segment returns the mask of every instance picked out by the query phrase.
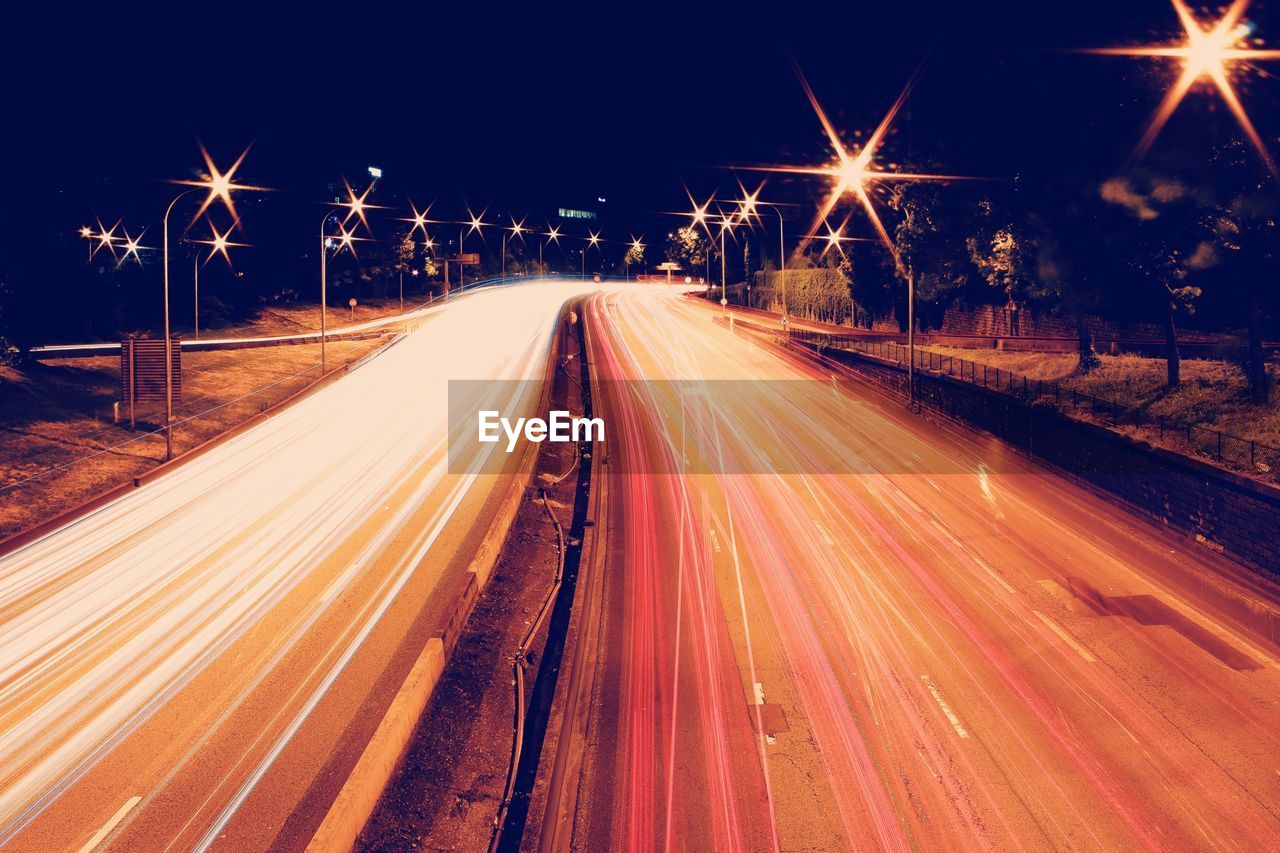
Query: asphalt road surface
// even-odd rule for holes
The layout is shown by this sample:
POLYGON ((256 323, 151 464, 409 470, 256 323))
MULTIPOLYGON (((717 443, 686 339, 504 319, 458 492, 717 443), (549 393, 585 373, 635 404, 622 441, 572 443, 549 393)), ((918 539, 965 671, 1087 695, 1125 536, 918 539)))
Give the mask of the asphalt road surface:
POLYGON ((487 526, 502 474, 449 474, 445 466, 447 379, 541 377, 555 320, 566 298, 596 284, 548 283, 475 293, 438 310, 416 330, 358 370, 179 469, 0 559, 0 846, 7 850, 76 850, 101 844, 125 850, 296 849, 305 846, 419 651, 465 583, 463 570, 487 526))
POLYGON ((609 498, 600 631, 581 774, 562 783, 574 800, 573 842, 575 849, 1275 849, 1280 830, 1280 654, 1248 617, 1276 611, 1277 588, 1017 456, 989 437, 907 413, 901 399, 863 381, 836 381, 793 354, 712 320, 720 309, 654 291, 594 297, 587 312, 601 389, 596 402, 610 429, 602 466, 609 498))

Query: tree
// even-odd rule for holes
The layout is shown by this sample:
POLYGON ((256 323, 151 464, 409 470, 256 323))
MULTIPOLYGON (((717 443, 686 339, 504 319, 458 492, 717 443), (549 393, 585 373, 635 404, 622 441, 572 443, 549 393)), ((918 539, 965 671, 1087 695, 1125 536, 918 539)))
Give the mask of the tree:
POLYGON ((1099 201, 1096 192, 1082 192, 1079 178, 1068 176, 1036 188, 1041 207, 1027 215, 1035 254, 1035 275, 1027 283, 1029 296, 1035 301, 1065 310, 1074 318, 1077 332, 1078 371, 1088 374, 1102 363, 1095 350, 1088 316, 1101 307, 1107 282, 1114 274, 1114 262, 1099 239, 1099 234, 1107 232, 1107 224, 1099 218, 1099 201))
MULTIPOLYGON (((892 233, 897 260, 897 276, 905 284, 908 276, 913 276, 916 304, 925 306, 936 326, 940 322, 942 309, 965 287, 973 270, 963 234, 967 233, 970 216, 956 194, 946 194, 946 190, 933 183, 900 183, 895 186, 889 198, 889 207, 898 213, 899 220, 892 233)), ((921 325, 928 326, 931 317, 925 316, 921 325)))
POLYGON ((1280 233, 1276 220, 1280 213, 1273 196, 1236 196, 1220 224, 1224 249, 1233 255, 1233 267, 1239 271, 1239 279, 1243 292, 1248 344, 1244 367, 1252 401, 1261 404, 1269 401, 1271 384, 1266 369, 1266 359, 1263 343, 1263 328, 1268 296, 1274 301, 1274 293, 1266 292, 1280 276, 1280 233))
POLYGON ((1025 226, 1015 220, 1015 214, 1000 200, 987 196, 978 203, 972 231, 966 242, 966 246, 970 261, 977 276, 984 285, 986 301, 997 304, 1024 303, 1030 301, 1034 290, 1033 247, 1025 226))
POLYGON ((415 253, 415 244, 410 233, 406 233, 397 245, 395 257, 394 267, 396 271, 402 274, 410 269, 413 265, 415 253))
POLYGON ((1259 404, 1269 402, 1271 382, 1266 371, 1266 357, 1263 345, 1265 324, 1269 314, 1280 308, 1275 283, 1280 276, 1280 198, 1270 177, 1258 169, 1253 153, 1245 143, 1237 139, 1214 150, 1213 165, 1224 183, 1231 187, 1228 198, 1222 205, 1218 228, 1219 241, 1232 281, 1239 289, 1241 298, 1235 301, 1244 311, 1248 343, 1244 366, 1252 401, 1259 404))
POLYGON ((1218 261, 1214 227, 1217 217, 1206 211, 1208 205, 1183 182, 1139 169, 1130 175, 1113 177, 1100 185, 1100 198, 1125 212, 1132 222, 1128 228, 1112 233, 1110 240, 1118 246, 1122 261, 1141 290, 1143 301, 1152 303, 1164 327, 1168 388, 1180 386, 1180 357, 1177 341, 1177 314, 1192 314, 1202 289, 1190 283, 1195 274, 1216 265, 1218 261))
POLYGON ((703 231, 697 226, 690 224, 679 227, 676 231, 668 233, 665 248, 666 260, 679 265, 683 269, 694 274, 702 272, 707 261, 709 245, 709 241, 703 231))
POLYGON ((628 248, 624 258, 624 264, 627 268, 627 273, 629 276, 629 267, 634 264, 637 265, 643 264, 644 260, 645 246, 638 242, 633 242, 628 248))

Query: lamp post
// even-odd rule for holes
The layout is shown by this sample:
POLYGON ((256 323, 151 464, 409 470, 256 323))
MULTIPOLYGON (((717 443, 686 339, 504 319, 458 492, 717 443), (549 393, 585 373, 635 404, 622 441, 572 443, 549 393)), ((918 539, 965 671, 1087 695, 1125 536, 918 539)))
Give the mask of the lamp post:
POLYGON ((183 198, 196 190, 190 189, 181 192, 173 198, 166 209, 162 222, 162 241, 163 303, 163 331, 165 347, 165 423, 166 461, 173 459, 173 439, 172 432, 173 410, 172 343, 170 327, 169 270, 169 238, 168 221, 174 206, 183 198))
POLYGON ((93 242, 94 234, 91 228, 86 226, 80 228, 79 233, 82 238, 86 239, 88 247, 88 261, 92 262, 94 249, 93 242))
POLYGON ((320 285, 321 307, 321 377, 325 374, 327 363, 327 255, 329 239, 326 235, 326 224, 331 216, 335 215, 335 211, 326 211, 320 225, 320 285))
POLYGON ((916 376, 914 352, 914 328, 915 324, 914 317, 914 289, 914 272, 910 265, 907 265, 908 301, 908 340, 909 362, 908 372, 909 398, 913 404, 916 399, 916 376))
POLYGON ((785 271, 785 228, 784 221, 779 204, 759 201, 758 199, 760 189, 750 195, 745 193, 741 203, 744 218, 754 213, 757 206, 762 205, 772 209, 778 218, 779 226, 779 278, 781 285, 782 308, 784 317, 788 315, 788 310, 785 271))
MULTIPOLYGON (((243 246, 247 244, 230 242, 228 238, 231 232, 229 227, 225 233, 219 233, 211 223, 211 240, 195 240, 191 242, 211 246, 210 252, 206 258, 205 263, 212 259, 215 254, 221 254, 230 266, 228 246, 243 246)), ((202 264, 198 255, 193 259, 194 309, 195 338, 199 340, 199 269, 202 264)))
MULTIPOLYGON (((349 184, 345 184, 349 199, 345 202, 337 203, 337 207, 346 207, 346 213, 339 227, 338 242, 335 254, 345 248, 354 250, 353 244, 356 239, 353 228, 347 229, 346 224, 354 215, 367 226, 365 210, 373 205, 367 204, 365 200, 381 175, 381 171, 371 167, 370 170, 373 180, 363 193, 357 196, 349 184)), ((325 374, 327 367, 327 252, 332 238, 326 234, 326 226, 330 217, 336 215, 337 211, 328 210, 321 221, 319 230, 320 244, 321 324, 321 376, 325 374)))
POLYGON ((541 275, 545 276, 545 268, 543 258, 543 253, 545 246, 548 241, 554 241, 558 243, 559 235, 558 229, 549 226, 549 231, 544 235, 544 239, 539 244, 539 270, 541 275))
MULTIPOLYGON (((320 225, 320 272, 321 294, 321 376, 325 374, 327 367, 327 256, 329 245, 333 238, 325 234, 325 226, 331 216, 337 215, 335 211, 327 211, 320 225)), ((341 225, 335 254, 345 248, 351 248, 355 239, 352 231, 348 230, 341 225)))
POLYGON ((721 259, 721 283, 722 293, 721 304, 723 313, 727 313, 727 274, 726 251, 726 233, 732 226, 731 219, 726 215, 722 215, 720 226, 720 239, 721 245, 720 249, 721 259))
MULTIPOLYGON (((460 230, 458 254, 460 259, 463 252, 463 243, 465 235, 474 231, 482 233, 481 230, 487 223, 482 221, 485 210, 478 216, 468 210, 470 220, 461 224, 460 230)), ((464 277, 465 265, 459 259, 458 267, 459 290, 464 289, 464 277)))
POLYGON ((600 240, 599 234, 589 232, 589 236, 587 239, 587 245, 584 245, 582 252, 582 279, 586 280, 586 256, 588 248, 596 247, 600 240))
MULTIPOLYGON (((412 226, 407 238, 411 240, 414 231, 421 230, 424 238, 424 253, 430 250, 434 245, 425 227, 428 221, 427 214, 430 210, 431 204, 426 209, 420 212, 416 208, 411 201, 412 217, 403 221, 410 222, 412 226)), ((403 271, 401 271, 400 278, 401 296, 400 294, 401 314, 404 310, 403 301, 403 271)), ((418 274, 418 270, 414 267, 410 272, 415 278, 418 274)), ((410 260, 412 263, 412 250, 410 260)))
POLYGON ((854 197, 872 225, 879 240, 891 254, 897 270, 906 272, 908 288, 908 334, 910 403, 915 404, 914 309, 914 272, 904 263, 875 206, 871 189, 880 183, 957 180, 959 176, 902 172, 892 169, 887 170, 876 167, 875 157, 918 76, 918 71, 861 147, 855 151, 848 150, 808 84, 801 75, 801 83, 836 155, 836 160, 823 167, 770 169, 776 171, 828 176, 832 182, 830 193, 822 205, 815 223, 824 220, 841 198, 847 194, 854 197))
POLYGON ((711 197, 704 205, 698 206, 695 201, 693 211, 690 215, 694 225, 701 225, 706 233, 708 240, 704 261, 705 269, 704 279, 709 292, 713 286, 710 277, 710 256, 713 245, 713 239, 707 226, 708 210, 715 197, 711 197))
POLYGON ((199 341, 199 257, 193 259, 193 297, 194 319, 194 338, 199 341))
POLYGON ((506 277, 506 252, 507 240, 512 236, 521 236, 524 230, 523 223, 523 219, 519 222, 514 222, 510 229, 504 229, 510 233, 503 234, 502 245, 502 260, 501 273, 504 278, 506 277))

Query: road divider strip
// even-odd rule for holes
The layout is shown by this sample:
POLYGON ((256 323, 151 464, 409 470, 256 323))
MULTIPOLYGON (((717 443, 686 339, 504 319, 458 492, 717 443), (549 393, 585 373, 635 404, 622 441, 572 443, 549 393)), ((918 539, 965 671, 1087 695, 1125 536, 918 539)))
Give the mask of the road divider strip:
MULTIPOLYGON (((537 459, 536 446, 526 445, 515 472, 511 475, 508 488, 466 570, 466 586, 444 621, 439 635, 430 638, 338 794, 306 848, 309 853, 340 853, 351 850, 371 816, 411 743, 415 731, 471 613, 493 571, 535 471, 537 459)), ((535 408, 541 410, 549 406, 552 376, 561 348, 561 335, 553 336, 544 377, 542 396, 535 408)))

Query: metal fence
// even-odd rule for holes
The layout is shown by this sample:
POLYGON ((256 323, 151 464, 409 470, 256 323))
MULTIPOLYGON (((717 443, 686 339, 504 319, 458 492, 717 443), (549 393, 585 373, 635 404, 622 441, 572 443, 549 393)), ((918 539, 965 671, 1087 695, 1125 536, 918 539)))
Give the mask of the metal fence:
MULTIPOLYGON (((1280 467, 1280 448, 1207 427, 1150 413, 1114 400, 1062 386, 1059 382, 1039 380, 982 363, 917 348, 915 352, 915 367, 918 372, 955 379, 1015 397, 1028 405, 1047 405, 1122 431, 1130 430, 1158 436, 1160 444, 1183 454, 1208 458, 1226 466, 1256 474, 1274 474, 1280 467)), ((794 330, 788 332, 789 338, 823 349, 851 351, 894 363, 906 369, 909 350, 905 345, 853 336, 794 330)))

